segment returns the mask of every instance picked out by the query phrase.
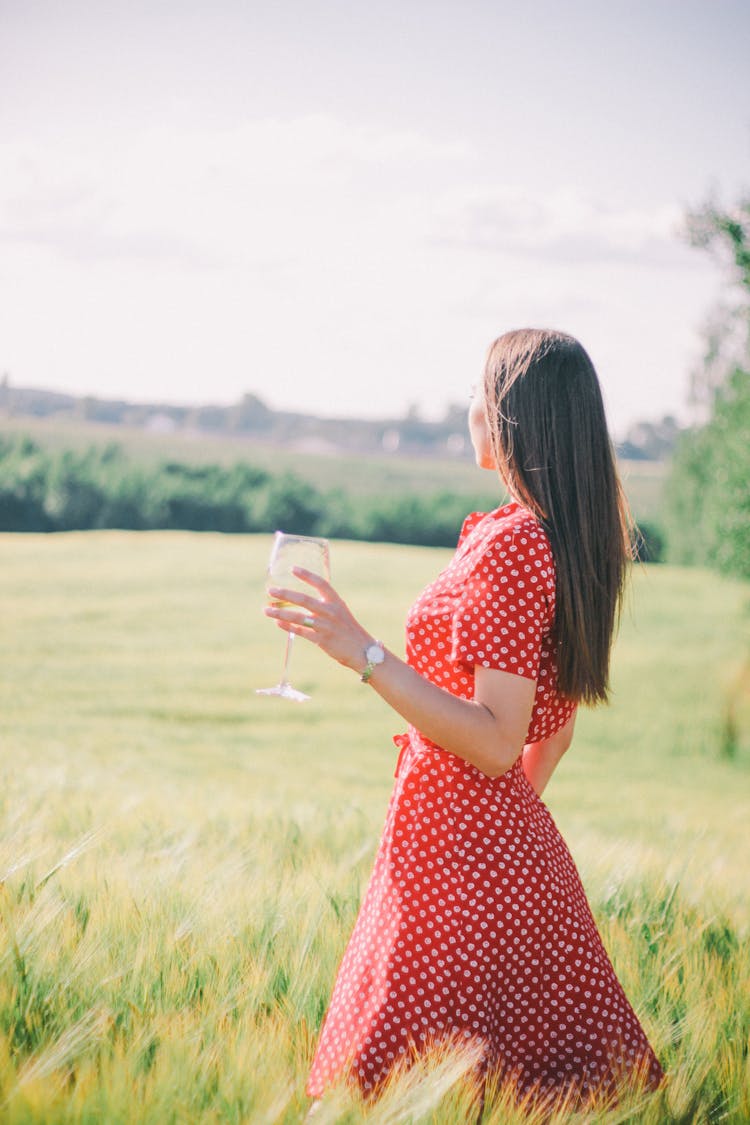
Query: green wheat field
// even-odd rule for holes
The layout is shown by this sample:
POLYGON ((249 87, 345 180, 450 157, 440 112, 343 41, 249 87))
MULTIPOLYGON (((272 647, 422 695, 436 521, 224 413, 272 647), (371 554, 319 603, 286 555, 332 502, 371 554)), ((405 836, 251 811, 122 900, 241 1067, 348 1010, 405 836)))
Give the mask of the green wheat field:
MULTIPOLYGON (((261 614, 268 537, 104 532, 54 536, 0 536, 0 742, 2 766, 0 857, 0 1121, 11 1123, 301 1122, 307 1110, 304 1085, 320 1021, 371 864, 389 796, 396 753, 390 737, 405 726, 355 677, 300 641, 292 660, 292 681, 314 697, 303 706, 253 695, 253 688, 276 683, 281 666, 283 635, 261 614)), ((670 1078, 656 1095, 627 1094, 616 1108, 583 1114, 560 1109, 545 1122, 750 1122, 750 864, 747 857, 750 816, 749 587, 702 571, 640 567, 617 642, 612 707, 580 715, 576 738, 544 796, 574 853, 610 956, 670 1078)), ((400 652, 403 616, 410 602, 449 557, 445 551, 335 542, 331 547, 334 582, 369 629, 400 652)), ((415 1068, 370 1108, 343 1087, 330 1092, 315 1119, 316 1125, 340 1122, 463 1124, 474 1119, 465 1061, 452 1055, 415 1068)), ((541 1114, 513 1106, 500 1090, 484 1107, 485 1125, 541 1124, 541 1114)))

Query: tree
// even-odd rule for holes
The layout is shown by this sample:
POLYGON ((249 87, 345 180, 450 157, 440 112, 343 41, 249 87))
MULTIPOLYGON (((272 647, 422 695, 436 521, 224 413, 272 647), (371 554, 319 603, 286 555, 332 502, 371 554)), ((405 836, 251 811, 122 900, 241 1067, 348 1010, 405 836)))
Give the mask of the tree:
POLYGON ((668 516, 670 524, 670 558, 683 563, 708 565, 730 574, 750 579, 750 328, 750 196, 729 211, 710 204, 688 216, 688 234, 693 245, 717 252, 727 264, 730 300, 722 304, 711 319, 707 333, 707 345, 702 365, 692 378, 692 400, 702 409, 706 420, 681 436, 667 485, 668 516))
POLYGON ((270 429, 272 423, 273 413, 265 403, 257 396, 251 393, 245 393, 239 402, 228 410, 228 417, 229 427, 233 430, 244 432, 260 431, 270 429))
POLYGON ((687 238, 694 247, 711 251, 725 267, 727 274, 727 295, 711 312, 705 330, 705 348, 702 362, 691 375, 691 397, 694 404, 710 416, 715 395, 726 382, 730 372, 738 367, 746 366, 750 348, 750 197, 740 201, 735 208, 727 210, 710 203, 688 214, 686 228, 687 238))

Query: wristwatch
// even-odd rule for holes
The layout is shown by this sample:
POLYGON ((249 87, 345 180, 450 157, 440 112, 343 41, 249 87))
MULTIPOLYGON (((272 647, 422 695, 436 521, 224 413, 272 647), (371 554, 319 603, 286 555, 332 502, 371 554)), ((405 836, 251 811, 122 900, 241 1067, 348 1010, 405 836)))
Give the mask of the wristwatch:
POLYGON ((383 663, 385 659, 385 651, 382 643, 378 641, 374 641, 365 649, 366 666, 361 673, 360 678, 362 683, 368 683, 375 667, 383 663))

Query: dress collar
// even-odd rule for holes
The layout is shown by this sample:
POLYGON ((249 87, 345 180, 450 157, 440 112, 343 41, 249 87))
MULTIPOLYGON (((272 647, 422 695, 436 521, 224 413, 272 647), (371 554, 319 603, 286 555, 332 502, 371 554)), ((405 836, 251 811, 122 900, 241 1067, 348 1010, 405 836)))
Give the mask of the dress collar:
POLYGON ((517 511, 521 510, 522 506, 521 504, 515 501, 511 501, 491 511, 488 515, 499 519, 515 513, 517 511))

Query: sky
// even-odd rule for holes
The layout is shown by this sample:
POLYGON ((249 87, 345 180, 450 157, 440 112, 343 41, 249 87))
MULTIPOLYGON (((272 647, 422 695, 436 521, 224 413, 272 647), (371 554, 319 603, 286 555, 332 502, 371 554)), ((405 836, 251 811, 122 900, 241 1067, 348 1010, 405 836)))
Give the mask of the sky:
POLYGON ((274 407, 338 416, 397 416, 414 405, 429 419, 466 400, 492 338, 526 325, 560 328, 579 336, 599 371, 611 426, 618 437, 634 422, 672 413, 686 419, 689 370, 701 360, 701 332, 724 284, 722 264, 685 244, 685 211, 712 198, 729 205, 750 187, 750 4, 745 0, 378 0, 202 0, 0 0, 0 370, 14 384, 143 401, 230 403, 252 392, 274 407))

